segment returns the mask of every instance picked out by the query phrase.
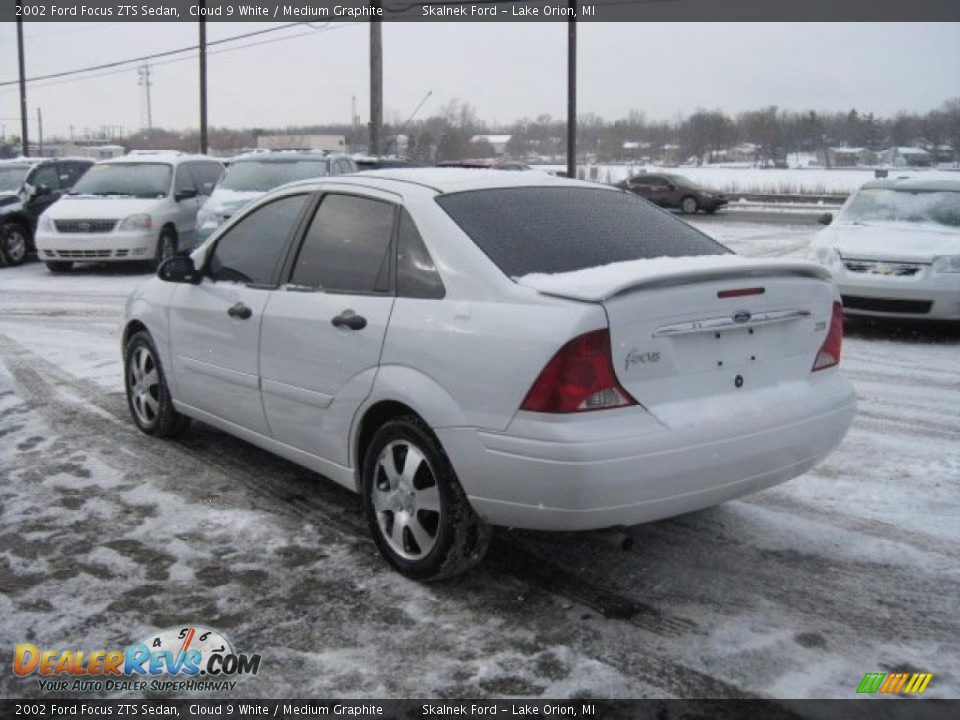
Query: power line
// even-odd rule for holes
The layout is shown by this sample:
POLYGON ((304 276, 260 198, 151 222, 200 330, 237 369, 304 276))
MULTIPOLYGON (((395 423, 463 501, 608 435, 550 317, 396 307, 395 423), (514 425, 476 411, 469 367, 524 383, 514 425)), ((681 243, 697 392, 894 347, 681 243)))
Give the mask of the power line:
MULTIPOLYGON (((314 35, 319 32, 336 30, 357 25, 366 24, 359 22, 341 23, 328 27, 321 27, 308 31, 260 41, 209 51, 207 55, 226 53, 258 46, 314 35)), ((129 72, 130 68, 125 67, 87 75, 83 77, 54 80, 46 82, 33 83, 32 88, 43 88, 63 84, 106 77, 129 72)), ((169 58, 150 63, 152 67, 193 60, 198 56, 196 52, 198 45, 193 47, 191 56, 169 58)), ((0 93, 15 91, 14 87, 6 87, 12 83, 0 83, 0 93)), ((225 42, 231 39, 225 39, 217 42, 225 42)))
MULTIPOLYGON (((199 45, 192 45, 182 48, 174 49, 92 66, 27 78, 26 82, 31 82, 63 77, 145 61, 193 51, 198 49, 199 45)), ((209 47, 245 38, 278 31, 303 24, 298 22, 284 24, 277 27, 273 27, 229 37, 207 43, 209 47)), ((18 80, 0 81, 0 87, 16 84, 18 80)))

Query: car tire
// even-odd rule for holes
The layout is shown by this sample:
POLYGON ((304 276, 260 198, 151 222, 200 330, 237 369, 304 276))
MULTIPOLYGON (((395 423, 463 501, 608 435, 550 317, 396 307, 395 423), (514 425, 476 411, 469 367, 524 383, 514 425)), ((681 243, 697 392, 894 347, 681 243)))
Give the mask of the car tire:
POLYGON ((160 438, 174 437, 182 433, 189 426, 189 419, 175 410, 156 347, 147 331, 141 331, 133 334, 124 347, 124 380, 128 405, 135 424, 143 433, 160 438))
POLYGON ((375 432, 364 456, 362 476, 362 491, 364 510, 375 544, 392 567, 409 578, 422 581, 442 580, 465 572, 482 560, 490 543, 491 529, 474 512, 441 445, 427 426, 416 416, 402 416, 386 423, 375 432))
POLYGON ((30 242, 28 230, 18 223, 11 222, 0 226, 0 254, 6 266, 19 266, 24 262, 29 251, 30 242))
POLYGON ((49 272, 56 274, 66 273, 72 270, 74 263, 70 261, 47 261, 45 264, 49 272))
POLYGON ((162 231, 158 239, 155 259, 154 264, 154 269, 158 269, 166 260, 175 256, 177 252, 177 235, 170 229, 165 227, 162 231))
POLYGON ((680 207, 681 211, 686 214, 695 214, 699 208, 696 198, 692 196, 686 196, 681 200, 680 207))

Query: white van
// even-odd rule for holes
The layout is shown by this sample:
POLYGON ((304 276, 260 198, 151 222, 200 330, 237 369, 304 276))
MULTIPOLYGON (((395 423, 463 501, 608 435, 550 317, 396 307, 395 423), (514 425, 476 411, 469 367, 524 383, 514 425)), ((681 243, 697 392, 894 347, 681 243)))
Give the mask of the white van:
POLYGON ((150 261, 158 264, 177 253, 178 248, 193 247, 197 211, 212 191, 224 170, 222 163, 208 157, 196 155, 159 154, 155 155, 131 155, 97 162, 62 199, 44 212, 39 221, 36 238, 38 256, 52 272, 68 272, 76 261, 150 261))

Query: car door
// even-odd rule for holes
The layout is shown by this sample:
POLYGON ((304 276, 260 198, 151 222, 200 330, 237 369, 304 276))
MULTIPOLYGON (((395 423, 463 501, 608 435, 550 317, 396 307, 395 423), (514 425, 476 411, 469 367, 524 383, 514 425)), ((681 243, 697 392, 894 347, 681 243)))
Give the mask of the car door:
POLYGON ((26 203, 26 208, 32 225, 35 229, 39 217, 43 212, 59 199, 62 194, 59 171, 54 163, 43 163, 30 172, 27 178, 26 182, 34 188, 33 193, 26 203))
POLYGON ((649 199, 651 192, 651 187, 648 181, 648 176, 635 176, 628 181, 628 187, 631 191, 640 196, 649 199))
POLYGON ((196 216, 201 203, 199 192, 191 167, 192 163, 180 163, 176 168, 174 179, 174 219, 178 236, 178 247, 183 248, 189 248, 194 246, 196 216))
POLYGON ((198 285, 178 284, 171 297, 169 312, 170 345, 177 400, 246 429, 265 435, 269 434, 259 390, 259 340, 264 311, 295 229, 310 196, 301 192, 276 199, 247 213, 222 235, 210 252, 203 268, 203 278, 198 285))
POLYGON ((647 198, 652 202, 663 207, 669 206, 670 199, 669 196, 669 189, 667 181, 663 178, 658 176, 648 176, 645 181, 649 188, 647 198))
POLYGON ((349 427, 357 408, 371 392, 394 299, 392 274, 393 238, 398 208, 396 196, 373 190, 323 193, 300 245, 288 262, 287 281, 270 299, 262 324, 260 365, 263 406, 274 437, 284 443, 343 466, 350 465, 348 447, 349 427))

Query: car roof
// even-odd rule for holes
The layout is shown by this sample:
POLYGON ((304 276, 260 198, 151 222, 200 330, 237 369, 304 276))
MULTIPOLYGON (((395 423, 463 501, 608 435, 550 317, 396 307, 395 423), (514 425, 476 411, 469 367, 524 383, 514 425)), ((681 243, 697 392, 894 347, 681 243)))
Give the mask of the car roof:
POLYGON ((194 155, 157 153, 158 154, 127 155, 100 160, 95 164, 116 164, 135 163, 140 164, 151 163, 155 163, 177 165, 185 162, 194 161, 211 161, 220 163, 219 159, 205 155, 194 155))
POLYGON ((319 178, 293 183, 300 185, 315 185, 334 182, 362 185, 375 181, 384 181, 377 185, 383 187, 395 183, 403 183, 425 187, 443 194, 476 190, 518 187, 579 187, 598 189, 617 190, 608 186, 582 181, 561 178, 543 173, 507 171, 484 169, 442 168, 388 168, 362 172, 358 175, 344 175, 331 178, 319 178))
POLYGON ((960 175, 952 173, 931 173, 925 176, 912 176, 876 179, 869 181, 862 186, 862 188, 883 188, 907 191, 960 191, 960 175))
POLYGON ((333 159, 344 157, 350 157, 342 154, 326 154, 317 152, 303 151, 280 151, 278 152, 268 152, 247 154, 236 157, 231 160, 231 164, 250 163, 272 163, 297 162, 305 160, 318 161, 329 161, 333 159))

